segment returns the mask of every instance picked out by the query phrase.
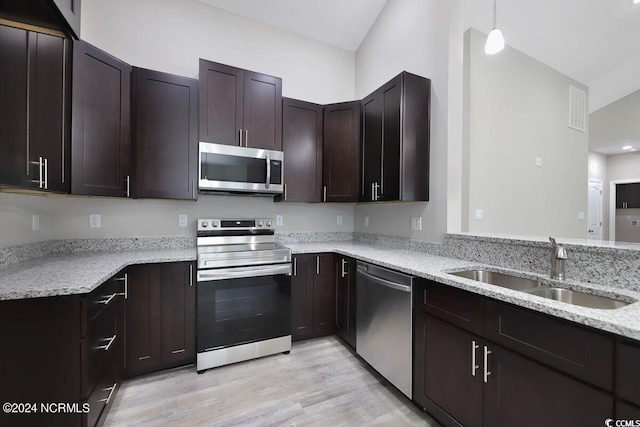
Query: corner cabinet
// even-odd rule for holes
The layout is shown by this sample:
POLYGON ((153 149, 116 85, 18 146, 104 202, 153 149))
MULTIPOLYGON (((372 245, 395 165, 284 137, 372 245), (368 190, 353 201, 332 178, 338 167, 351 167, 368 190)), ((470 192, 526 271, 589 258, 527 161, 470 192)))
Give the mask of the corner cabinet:
POLYGON ((327 105, 324 106, 323 164, 323 198, 325 202, 358 202, 360 191, 360 147, 362 115, 362 107, 360 101, 354 101, 327 105))
POLYGON ((134 161, 133 196, 139 198, 164 198, 193 200, 197 198, 198 115, 197 110, 198 84, 197 80, 165 73, 133 67, 132 102, 134 161))
POLYGON ((598 425, 608 418, 614 418, 613 375, 613 339, 606 335, 564 321, 516 307, 490 301, 466 292, 425 280, 420 280, 415 291, 414 400, 446 426, 573 426, 598 425))
POLYGON ((199 67, 200 141, 272 150, 282 151, 282 79, 275 77, 201 59, 199 67))
POLYGON ((292 315, 292 341, 318 337, 332 334, 334 322, 334 275, 333 254, 327 253, 325 254, 305 254, 293 256, 293 269, 291 285, 292 315))
POLYGON ((193 263, 188 262, 180 263, 152 264, 131 266, 127 269, 128 287, 125 303, 126 323, 126 375, 129 377, 192 363, 195 359, 195 329, 196 293, 193 263))
POLYGON ((69 148, 70 144, 70 47, 68 39, 0 25, 0 76, 0 92, 2 99, 0 106, 0 184, 36 190, 68 193, 70 188, 69 148))
POLYGON ((73 46, 73 94, 72 117, 72 175, 71 194, 119 197, 130 197, 131 163, 131 131, 130 122, 131 66, 101 50, 83 41, 74 41, 73 46))
POLYGON ((323 109, 320 105, 288 98, 283 98, 283 121, 284 181, 285 189, 281 200, 296 202, 322 202, 322 166, 323 160, 322 156, 323 136, 323 109))
POLYGON ((429 155, 430 121, 430 80, 406 72, 402 72, 362 101, 363 114, 362 175, 360 198, 361 202, 380 201, 429 201, 429 155))

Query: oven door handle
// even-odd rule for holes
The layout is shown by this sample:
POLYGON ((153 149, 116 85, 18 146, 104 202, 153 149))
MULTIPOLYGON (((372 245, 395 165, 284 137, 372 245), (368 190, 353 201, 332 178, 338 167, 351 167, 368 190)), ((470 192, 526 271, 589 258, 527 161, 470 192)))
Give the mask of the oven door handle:
POLYGON ((269 266, 258 266, 246 267, 226 268, 207 270, 200 270, 197 274, 197 281, 202 282, 242 278, 248 278, 260 276, 266 276, 286 274, 290 276, 292 271, 291 264, 283 264, 285 265, 269 266))

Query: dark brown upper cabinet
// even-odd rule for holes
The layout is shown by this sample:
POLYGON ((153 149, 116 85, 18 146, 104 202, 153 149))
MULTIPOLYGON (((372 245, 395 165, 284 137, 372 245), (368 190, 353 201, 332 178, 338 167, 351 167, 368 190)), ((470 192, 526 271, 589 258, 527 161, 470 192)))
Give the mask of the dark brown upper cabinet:
POLYGON ((360 165, 360 150, 362 111, 361 101, 348 102, 326 105, 324 107, 323 171, 323 200, 327 202, 355 202, 359 201, 360 165))
POLYGON ((200 141, 206 142, 282 151, 282 80, 279 78, 200 59, 199 79, 200 119, 200 141))
POLYGON ((621 209, 625 209, 640 208, 640 183, 630 183, 626 184, 616 184, 616 208, 621 209))
POLYGON ((11 0, 2 0, 0 3, 0 18, 11 22, 11 25, 33 30, 34 28, 43 33, 60 35, 64 34, 70 38, 78 39, 80 35, 80 12, 81 0, 31 0, 27 1, 11 0))
POLYGON ((52 0, 55 6, 58 11, 62 16, 66 22, 73 33, 73 35, 76 39, 80 39, 81 5, 81 0, 52 0))
POLYGON ((120 197, 130 196, 131 157, 130 99, 131 93, 131 66, 83 41, 75 41, 73 45, 73 60, 72 151, 72 179, 71 190, 72 194, 120 197))
POLYGON ((0 184, 44 191, 69 192, 70 185, 69 180, 70 111, 69 107, 70 81, 70 57, 68 39, 0 25, 0 95, 3 99, 0 103, 0 184))
POLYGON ((430 80, 406 72, 402 72, 362 101, 363 112, 362 177, 360 196, 360 201, 428 201, 429 191, 429 143, 430 121, 430 80))
POLYGON ((282 200, 298 202, 322 202, 322 169, 323 121, 323 110, 321 105, 287 98, 283 98, 283 150, 285 154, 284 159, 284 180, 285 188, 282 200))
POLYGON ((195 200, 197 196, 197 157, 198 153, 197 114, 198 81, 190 78, 134 67, 133 72, 133 103, 134 167, 135 171, 134 186, 134 196, 141 198, 165 198, 195 200))

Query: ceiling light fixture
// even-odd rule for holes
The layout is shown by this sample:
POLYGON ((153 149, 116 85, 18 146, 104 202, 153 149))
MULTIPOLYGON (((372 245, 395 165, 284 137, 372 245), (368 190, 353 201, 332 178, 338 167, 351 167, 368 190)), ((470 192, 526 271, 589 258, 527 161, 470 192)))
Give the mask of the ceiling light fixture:
POLYGON ((626 145, 621 148, 624 150, 628 150, 632 149, 632 146, 630 145, 626 145))
POLYGON ((496 20, 496 0, 493 0, 493 29, 489 34, 485 46, 485 54, 496 54, 504 49, 505 43, 503 35, 500 29, 497 28, 496 20))
POLYGON ((633 4, 640 4, 640 0, 633 0, 633 4))

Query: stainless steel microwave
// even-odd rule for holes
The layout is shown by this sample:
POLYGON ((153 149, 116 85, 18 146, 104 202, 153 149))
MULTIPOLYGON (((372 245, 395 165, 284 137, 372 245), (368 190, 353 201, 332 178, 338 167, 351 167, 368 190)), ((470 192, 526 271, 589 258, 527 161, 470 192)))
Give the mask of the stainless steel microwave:
POLYGON ((282 194, 283 190, 283 152, 202 142, 199 142, 199 190, 205 192, 210 191, 214 192, 282 194))

